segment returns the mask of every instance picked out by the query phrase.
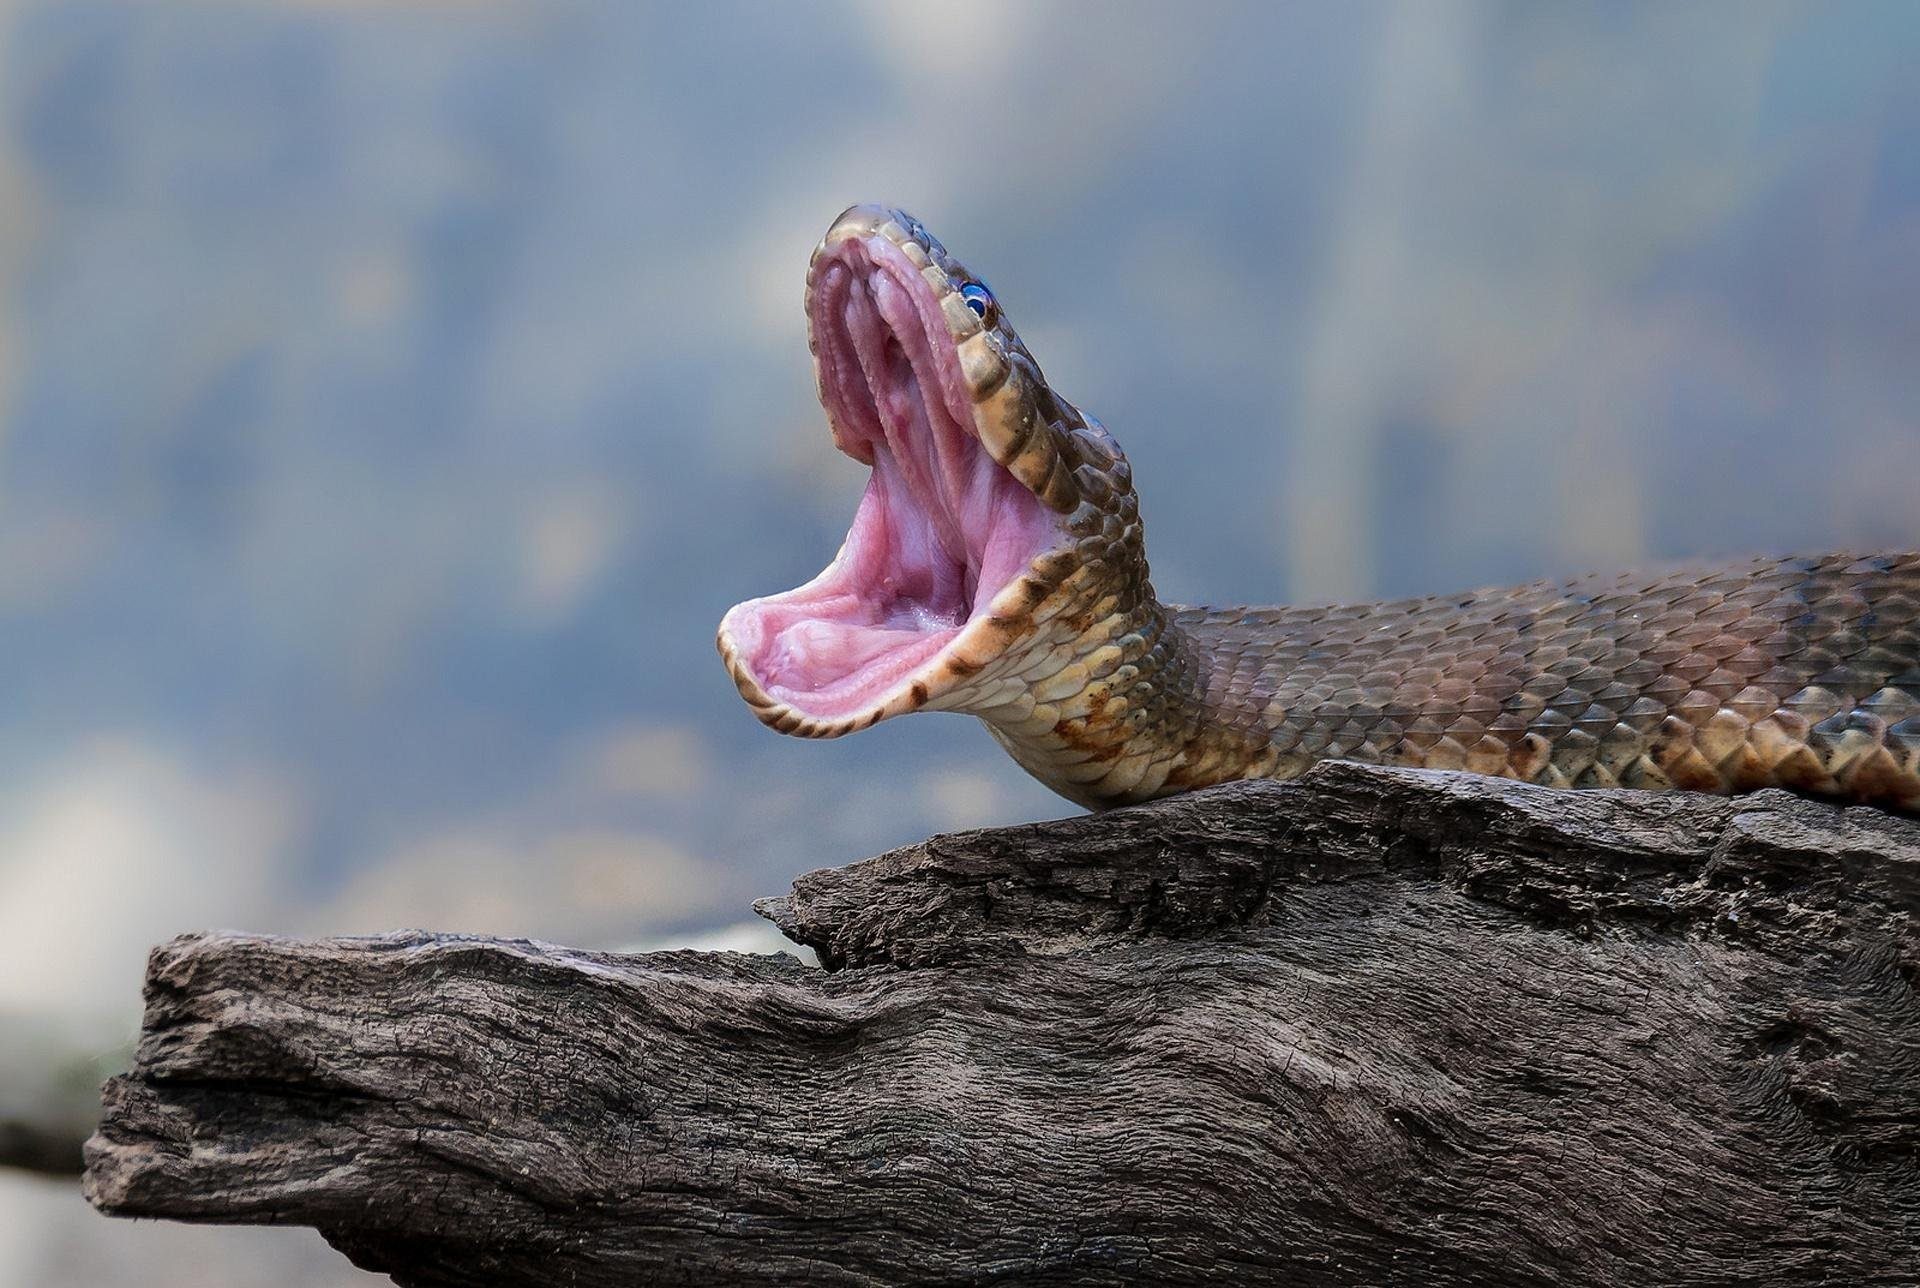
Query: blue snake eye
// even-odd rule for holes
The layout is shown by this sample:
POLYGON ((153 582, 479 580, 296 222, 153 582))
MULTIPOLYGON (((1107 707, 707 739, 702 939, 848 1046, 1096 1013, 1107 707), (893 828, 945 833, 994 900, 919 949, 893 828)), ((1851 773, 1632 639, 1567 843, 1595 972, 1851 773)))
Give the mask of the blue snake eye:
POLYGON ((990 326, 997 316, 997 303, 991 291, 983 283, 967 282, 961 288, 960 294, 966 306, 990 326))

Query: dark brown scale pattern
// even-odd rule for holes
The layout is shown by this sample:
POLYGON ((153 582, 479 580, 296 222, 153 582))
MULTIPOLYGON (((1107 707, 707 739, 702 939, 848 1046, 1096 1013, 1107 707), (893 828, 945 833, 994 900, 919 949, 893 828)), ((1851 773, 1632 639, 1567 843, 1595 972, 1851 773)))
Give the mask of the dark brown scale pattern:
POLYGON ((1222 733, 1264 729, 1276 758, 1268 776, 1287 778, 1326 758, 1477 771, 1554 786, 1612 786, 1739 791, 1769 786, 1920 809, 1920 553, 1858 557, 1836 555, 1547 582, 1460 595, 1351 606, 1174 610, 1172 624, 1194 644, 1207 672, 1192 693, 1222 733))

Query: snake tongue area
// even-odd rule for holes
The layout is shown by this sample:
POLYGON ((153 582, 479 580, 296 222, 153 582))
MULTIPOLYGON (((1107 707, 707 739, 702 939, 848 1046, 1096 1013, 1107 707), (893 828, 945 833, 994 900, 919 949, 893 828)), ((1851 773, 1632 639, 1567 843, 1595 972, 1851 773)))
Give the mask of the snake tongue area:
POLYGON ((873 470, 842 548, 826 570, 799 588, 734 606, 720 625, 719 645, 740 690, 764 721, 785 732, 828 738, 932 703, 994 650, 991 605, 1037 559, 1067 541, 1060 518, 991 456, 977 436, 972 401, 940 291, 894 242, 877 233, 831 241, 816 254, 810 299, 810 321, 822 399, 839 449, 873 470))

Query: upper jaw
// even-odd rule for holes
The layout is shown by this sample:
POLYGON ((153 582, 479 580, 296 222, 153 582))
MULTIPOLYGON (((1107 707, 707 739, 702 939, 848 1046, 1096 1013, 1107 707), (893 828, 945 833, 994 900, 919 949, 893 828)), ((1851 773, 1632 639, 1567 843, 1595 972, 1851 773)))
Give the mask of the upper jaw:
MULTIPOLYGON (((961 289, 976 278, 908 213, 891 207, 863 203, 846 209, 834 222, 813 252, 807 275, 807 309, 810 347, 816 356, 816 374, 823 374, 816 295, 828 270, 847 256, 847 243, 861 243, 878 260, 919 276, 933 296, 935 314, 945 325, 960 386, 970 403, 973 434, 989 455, 1054 512, 1070 515, 1084 498, 1076 474, 1077 461, 1048 415, 1055 400, 1039 368, 1004 317, 987 324, 967 306, 961 289)), ((835 441, 846 452, 864 459, 845 442, 836 424, 835 441)))
POLYGON ((952 415, 979 435, 974 406, 1006 381, 1006 354, 989 327, 967 305, 961 293, 966 274, 910 215, 876 205, 856 205, 841 214, 815 249, 807 272, 806 307, 810 351, 814 354, 821 399, 828 413, 837 447, 867 464, 872 459, 835 413, 834 399, 828 383, 834 371, 828 354, 822 354, 824 335, 839 320, 833 299, 849 270, 891 282, 917 305, 930 340, 937 340, 940 327, 955 361, 941 363, 941 391, 952 415))

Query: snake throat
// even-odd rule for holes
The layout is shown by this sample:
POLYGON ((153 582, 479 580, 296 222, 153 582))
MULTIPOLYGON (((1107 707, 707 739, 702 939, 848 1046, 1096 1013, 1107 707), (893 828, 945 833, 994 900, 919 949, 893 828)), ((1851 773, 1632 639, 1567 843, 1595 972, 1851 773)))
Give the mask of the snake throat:
POLYGON ((832 239, 817 251, 810 279, 808 313, 822 402, 839 450, 872 468, 869 481, 839 554, 821 574, 798 588, 737 605, 721 624, 720 646, 741 691, 765 721, 788 732, 830 737, 933 702, 995 651, 994 601, 1021 580, 1023 572, 1065 540, 1062 519, 987 451, 977 430, 973 393, 957 347, 978 327, 951 314, 945 299, 963 286, 935 268, 923 269, 892 239, 878 231, 832 239))

